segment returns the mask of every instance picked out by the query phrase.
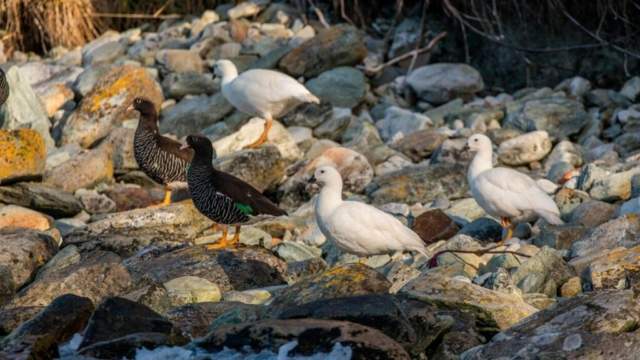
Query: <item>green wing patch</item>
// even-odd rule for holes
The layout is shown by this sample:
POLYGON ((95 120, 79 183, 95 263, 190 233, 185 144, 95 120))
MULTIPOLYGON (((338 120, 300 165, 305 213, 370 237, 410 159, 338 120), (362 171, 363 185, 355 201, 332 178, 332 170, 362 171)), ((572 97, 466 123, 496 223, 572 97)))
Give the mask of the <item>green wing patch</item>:
POLYGON ((252 207, 250 205, 239 203, 235 203, 235 207, 241 212, 245 215, 252 215, 253 211, 252 207))

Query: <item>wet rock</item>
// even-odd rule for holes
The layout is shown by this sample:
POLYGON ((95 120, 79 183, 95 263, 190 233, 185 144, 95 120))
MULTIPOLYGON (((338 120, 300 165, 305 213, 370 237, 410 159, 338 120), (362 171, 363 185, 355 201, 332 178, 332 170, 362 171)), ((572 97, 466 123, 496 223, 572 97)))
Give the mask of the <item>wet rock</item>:
POLYGON ((583 106, 580 102, 573 100, 562 98, 549 97, 528 100, 517 102, 507 107, 507 116, 504 122, 503 126, 517 129, 524 131, 544 130, 553 135, 555 138, 562 139, 579 132, 586 123, 588 118, 583 106))
MULTIPOLYGON (((39 268, 52 258, 57 250, 58 245, 54 238, 44 233, 28 229, 7 228, 0 224, 0 269, 0 298, 6 297, 11 295, 31 280, 39 268)), ((0 222, 2 218, 0 214, 0 222)))
POLYGON ((167 73, 176 73, 195 72, 199 73, 203 72, 205 65, 202 59, 198 53, 189 50, 177 49, 164 49, 156 52, 156 61, 160 69, 167 73))
POLYGON ((551 143, 547 131, 536 131, 515 137, 500 144, 498 151, 499 160, 508 165, 522 165, 543 159, 551 150, 551 143))
POLYGON ((131 334, 142 332, 150 332, 168 334, 172 334, 175 330, 172 324, 167 320, 152 310, 145 306, 123 298, 115 297, 109 297, 100 303, 94 311, 84 332, 84 336, 79 350, 82 354, 84 348, 93 344, 122 337, 131 334))
POLYGON ((77 156, 70 159, 52 169, 46 171, 43 179, 45 184, 55 187, 67 192, 74 192, 81 188, 91 188, 101 182, 112 182, 114 172, 112 156, 112 148, 108 143, 95 149, 87 150, 77 156))
POLYGON ((205 229, 211 226, 211 221, 197 211, 190 201, 177 203, 158 208, 152 208, 138 209, 106 215, 103 219, 88 224, 86 228, 75 231, 64 240, 68 243, 90 248, 96 246, 112 250, 123 256, 131 256, 149 245, 175 245, 192 240, 205 229))
POLYGON ((443 163, 429 166, 419 166, 407 168, 375 178, 366 191, 374 203, 381 204, 390 202, 421 203, 428 203, 440 196, 448 198, 459 198, 464 196, 468 190, 464 166, 443 163))
POLYGON ((417 233, 426 244, 430 244, 442 240, 446 240, 454 236, 460 230, 457 224, 440 209, 432 209, 434 210, 429 210, 418 216, 414 221, 412 228, 413 231, 417 233))
POLYGON ((172 300, 172 303, 178 306, 191 303, 206 302, 215 302, 221 300, 221 294, 217 285, 205 279, 193 276, 184 276, 172 279, 164 283, 164 286, 169 296, 172 300))
POLYGON ((281 346, 293 340, 297 341, 297 346, 288 351, 289 356, 308 356, 319 352, 328 353, 335 344, 339 343, 352 349, 352 359, 359 360, 379 358, 392 359, 409 359, 409 355, 400 345, 382 333, 374 329, 344 321, 305 319, 297 319, 293 320, 267 320, 249 323, 219 327, 202 339, 197 341, 195 345, 210 351, 220 350, 225 347, 241 350, 246 347, 255 351, 266 349, 276 351, 281 346))
POLYGON ((71 293, 89 298, 95 303, 101 301, 103 297, 123 294, 131 285, 131 279, 128 272, 121 263, 121 258, 111 252, 98 251, 83 254, 67 263, 62 263, 45 271, 41 271, 33 282, 19 291, 6 308, 12 308, 30 306, 44 306, 60 295, 71 293))
POLYGON ((295 305, 299 305, 316 301, 349 296, 382 293, 387 293, 391 284, 380 274, 370 268, 360 264, 348 264, 332 268, 322 273, 309 278, 303 279, 287 288, 275 298, 271 304, 272 311, 276 312, 279 309, 285 309, 295 305))
POLYGON ((87 322, 94 308, 93 303, 88 298, 67 294, 56 298, 32 319, 24 323, 0 342, 0 357, 7 358, 18 358, 41 359, 57 357, 58 353, 58 345, 71 338, 73 334, 81 331, 87 322))
MULTIPOLYGON (((260 135, 264 129, 264 120, 257 118, 252 118, 249 122, 241 127, 237 132, 218 140, 213 143, 214 148, 218 157, 226 156, 243 149, 248 145, 255 141, 260 135)), ((282 157, 287 160, 299 160, 303 155, 291 135, 286 128, 275 120, 270 131, 266 144, 270 144, 276 147, 282 157)))
POLYGON ((0 206, 0 229, 5 228, 23 228, 44 231, 49 229, 52 225, 52 221, 49 217, 38 212, 30 209, 14 205, 8 205, 6 206, 0 206))
POLYGON ((194 72, 183 72, 179 73, 172 73, 165 77, 162 83, 164 94, 169 98, 180 99, 187 95, 199 95, 203 94, 210 95, 214 93, 219 88, 211 77, 207 75, 194 72))
POLYGON ((637 323, 640 314, 638 304, 630 290, 596 292, 572 298, 546 310, 541 311, 524 320, 519 324, 495 336, 488 344, 471 349, 461 355, 463 360, 510 358, 515 356, 545 358, 596 358, 601 357, 621 359, 633 359, 640 346, 637 327, 628 325, 637 323))
POLYGON ((417 131, 408 134, 392 144, 392 147, 401 152, 415 162, 418 162, 429 157, 447 138, 446 135, 434 130, 428 129, 425 129, 417 131))
POLYGON ((618 289, 630 287, 637 287, 640 282, 640 246, 636 246, 631 248, 616 248, 591 263, 589 267, 589 279, 594 289, 618 289))
POLYGON ((512 276, 514 283, 525 293, 543 293, 552 298, 556 296, 559 287, 570 278, 575 275, 573 271, 555 251, 549 247, 545 247, 536 254, 521 264, 512 276))
POLYGON ((243 290, 266 286, 283 284, 285 282, 286 264, 281 260, 265 249, 249 247, 230 250, 212 251, 200 246, 192 246, 168 252, 149 252, 137 255, 127 260, 127 267, 132 274, 134 280, 148 278, 156 282, 163 283, 182 276, 196 276, 207 280, 215 284, 223 292, 234 290, 243 290))
POLYGON ((104 359, 128 359, 136 357, 140 349, 148 351, 158 347, 167 346, 167 347, 184 345, 188 340, 182 338, 174 339, 176 338, 162 333, 150 332, 139 332, 130 334, 114 339, 96 343, 81 349, 81 359, 93 359, 97 358, 104 359))
POLYGON ((411 88, 421 99, 430 103, 438 104, 442 104, 458 97, 470 97, 477 92, 484 89, 484 82, 479 72, 467 64, 439 63, 420 67, 411 72, 407 77, 407 83, 411 88))
POLYGON ((365 58, 367 51, 360 33, 355 27, 348 25, 336 25, 318 32, 316 36, 296 47, 281 59, 279 63, 279 68, 285 72, 293 76, 303 76, 308 78, 318 75, 323 72, 339 66, 347 66, 354 65, 360 62, 365 58))
POLYGON ((376 123, 376 126, 380 133, 381 138, 385 141, 389 141, 400 137, 408 135, 431 126, 433 122, 427 116, 394 106, 392 106, 386 109, 384 118, 376 123))
MULTIPOLYGON (((10 95, 1 111, 3 121, 0 122, 2 129, 15 130, 25 128, 40 135, 38 141, 43 143, 37 148, 45 148, 44 153, 55 146, 49 131, 51 124, 47 116, 46 110, 25 78, 25 73, 17 67, 13 66, 6 73, 6 78, 10 91, 10 95)), ((29 138, 36 138, 32 134, 29 138)))
POLYGON ((305 83, 306 87, 323 102, 328 102, 336 107, 352 108, 359 104, 364 98, 367 88, 366 78, 363 73, 356 69, 351 67, 337 67, 337 68, 321 73, 318 77, 311 79, 305 83))
POLYGON ((589 231, 586 236, 579 240, 574 242, 571 248, 571 253, 573 257, 585 257, 607 249, 612 249, 620 246, 629 248, 640 244, 640 217, 635 214, 630 214, 616 219, 611 220, 596 227, 589 231))
POLYGON ((411 281, 401 289, 401 292, 412 298, 418 299, 424 301, 449 301, 462 303, 477 306, 492 314, 496 322, 501 329, 504 329, 514 325, 522 319, 533 314, 538 310, 528 304, 518 295, 492 291, 473 284, 469 282, 437 275, 426 273, 411 281))
POLYGON ((30 129, 21 129, 19 130, 0 130, 0 152, 4 155, 0 159, 0 183, 4 184, 22 180, 41 177, 44 170, 47 147, 41 135, 35 131, 30 129))
POLYGON ((143 68, 126 65, 112 68, 100 78, 91 91, 84 97, 77 110, 74 111, 68 119, 62 131, 61 144, 77 143, 87 149, 99 140, 107 136, 112 128, 120 124, 124 120, 134 116, 125 111, 135 97, 145 97, 149 99, 159 108, 163 98, 161 89, 153 77, 143 68))
POLYGON ((215 123, 222 119, 233 110, 232 105, 226 101, 221 93, 217 93, 211 96, 196 96, 183 99, 174 106, 161 112, 161 120, 159 126, 161 133, 171 133, 178 137, 182 137, 198 132, 206 127, 215 123))

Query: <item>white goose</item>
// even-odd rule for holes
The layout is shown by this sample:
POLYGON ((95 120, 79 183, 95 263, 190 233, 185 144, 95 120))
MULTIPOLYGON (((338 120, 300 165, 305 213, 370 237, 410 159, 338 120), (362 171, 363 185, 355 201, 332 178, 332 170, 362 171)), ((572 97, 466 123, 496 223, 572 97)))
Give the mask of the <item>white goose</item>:
POLYGON ((236 67, 230 60, 219 60, 214 65, 214 74, 222 78, 222 94, 235 108, 250 115, 260 117, 265 120, 264 131, 258 139, 247 147, 258 147, 267 140, 268 133, 272 125, 273 118, 282 116, 300 104, 308 102, 320 104, 320 100, 301 84, 293 78, 285 74, 273 70, 259 69, 248 70, 239 75, 236 67))
POLYGON ((507 231, 503 240, 511 238, 513 230, 512 222, 530 221, 538 217, 544 218, 548 223, 556 225, 563 224, 558 207, 552 198, 532 179, 526 175, 515 170, 501 167, 493 168, 492 161, 492 142, 487 136, 480 134, 475 134, 468 139, 467 145, 470 150, 476 153, 470 165, 467 176, 469 185, 473 196, 477 203, 490 215, 501 219, 501 224, 507 231))
POLYGON ((360 256, 367 256, 392 253, 398 251, 415 251, 429 258, 423 242, 417 234, 405 226, 395 217, 367 204, 360 202, 342 200, 342 179, 339 173, 334 167, 324 166, 316 170, 314 176, 315 181, 322 187, 315 205, 315 212, 316 220, 321 231, 327 239, 333 241, 343 251, 360 256))

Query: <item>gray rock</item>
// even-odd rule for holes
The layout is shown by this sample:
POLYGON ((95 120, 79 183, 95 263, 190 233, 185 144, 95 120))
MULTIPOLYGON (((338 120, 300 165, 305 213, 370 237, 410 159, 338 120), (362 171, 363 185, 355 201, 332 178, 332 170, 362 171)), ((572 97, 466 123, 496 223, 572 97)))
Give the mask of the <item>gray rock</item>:
POLYGON ((470 236, 478 240, 483 241, 493 241, 501 239, 502 228, 498 222, 490 218, 485 217, 481 217, 463 226, 459 233, 470 236))
POLYGON ((397 135, 405 136, 417 131, 424 129, 433 125, 432 121, 427 116, 397 107, 393 106, 386 109, 384 119, 377 122, 376 126, 380 133, 380 135, 385 142, 394 139, 397 135))
POLYGON ((548 97, 550 98, 535 98, 530 100, 518 101, 507 107, 507 116, 503 124, 504 127, 513 128, 523 131, 545 130, 555 138, 562 139, 578 133, 584 127, 588 120, 588 117, 581 102, 564 98, 548 97))
POLYGON ((619 200, 628 200, 631 196, 631 180, 633 176, 640 174, 640 168, 633 168, 633 169, 613 174, 603 179, 594 181, 589 193, 591 197, 597 200, 601 200, 611 202, 619 200))
POLYGON ((198 53, 193 51, 180 49, 166 49, 156 52, 156 60, 161 70, 167 73, 197 72, 202 73, 205 68, 204 62, 198 53))
POLYGON ((210 96, 200 96, 183 99, 174 106, 160 113, 162 117, 159 125, 161 133, 171 133, 179 137, 186 136, 190 134, 197 133, 201 130, 221 120, 234 109, 232 105, 226 101, 221 93, 210 96))
POLYGON ((401 152, 415 162, 418 162, 430 156, 448 137, 444 134, 438 131, 429 129, 424 129, 408 134, 392 144, 392 147, 401 152))
POLYGON ((115 202, 105 195, 99 193, 95 190, 91 190, 79 189, 75 192, 75 196, 79 199, 82 204, 84 209, 90 214, 104 214, 112 212, 115 210, 116 206, 115 202))
POLYGON ((620 91, 620 94, 632 101, 635 101, 637 97, 640 92, 640 77, 636 76, 627 81, 624 85, 620 91))
POLYGON ((285 175, 286 167, 292 163, 283 157, 278 149, 272 145, 266 145, 254 150, 241 150, 219 158, 214 161, 214 166, 221 171, 229 173, 241 179, 250 184, 260 191, 275 188, 282 180, 285 175))
POLYGON ((84 97, 90 92, 97 83, 99 79, 109 71, 111 67, 108 65, 103 65, 99 66, 94 66, 86 68, 77 78, 74 83, 73 86, 74 91, 84 97))
POLYGON ((563 81, 557 86, 556 86, 555 90, 564 90, 569 96, 576 98, 581 98, 590 90, 592 86, 590 81, 580 76, 576 76, 574 77, 563 81))
POLYGON ((593 200, 589 200, 578 205, 571 213, 569 218, 569 222, 575 224, 579 224, 589 228, 593 228, 610 220, 614 215, 616 210, 615 206, 601 201, 593 200))
POLYGON ((499 160, 508 165, 522 165, 543 159, 551 150, 551 143, 547 131, 536 131, 521 135, 501 143, 498 150, 498 154, 499 160))
POLYGON ((87 67, 89 67, 105 63, 111 63, 119 57, 125 54, 126 48, 121 42, 116 40, 117 41, 113 41, 105 42, 96 47, 94 47, 87 51, 83 52, 83 64, 87 67))
POLYGON ((51 186, 59 188, 64 191, 71 192, 81 188, 90 188, 102 182, 109 182, 113 181, 113 175, 112 146, 106 144, 94 149, 85 151, 79 155, 68 160, 52 169, 45 171, 43 182, 51 186))
POLYGON ((566 358, 581 359, 601 357, 603 353, 609 358, 632 360, 640 349, 640 342, 637 329, 628 325, 636 322, 640 314, 640 310, 631 290, 597 292, 575 297, 535 314, 513 327, 497 335, 487 344, 470 349, 460 356, 460 360, 507 359, 515 357, 528 358, 566 358))
POLYGON ((351 110, 347 108, 334 108, 332 112, 332 116, 313 130, 313 135, 318 138, 324 138, 338 141, 342 137, 343 133, 349 124, 352 118, 351 110))
POLYGON ((353 108, 361 102, 366 94, 367 86, 366 79, 363 73, 356 69, 351 67, 339 67, 322 73, 317 77, 309 80, 305 85, 311 92, 320 98, 322 102, 328 102, 337 107, 353 108))
POLYGON ((219 89, 215 81, 208 75, 195 72, 182 72, 180 73, 171 73, 163 80, 162 85, 165 96, 169 98, 180 99, 187 95, 211 95, 219 89))
POLYGON ((541 228, 540 234, 534 240, 534 244, 540 247, 546 246, 557 249, 562 250, 570 249, 574 241, 578 240, 586 233, 587 229, 586 227, 580 224, 568 224, 557 226, 548 224, 544 224, 541 228))
POLYGON ((407 76, 407 83, 420 98, 430 103, 439 104, 445 103, 457 97, 469 97, 484 89, 484 82, 479 72, 472 67, 465 64, 440 63, 423 66, 416 69, 407 76))
POLYGON ((367 187, 367 193, 374 203, 378 204, 382 204, 390 202, 421 203, 428 203, 434 200, 439 196, 443 196, 447 198, 459 198, 464 196, 468 190, 467 183, 465 179, 465 170, 462 165, 440 164, 429 166, 418 166, 408 168, 375 178, 371 184, 367 187))
POLYGON ((278 256, 288 262, 302 261, 321 256, 322 252, 319 248, 309 246, 302 243, 289 241, 285 241, 281 243, 274 249, 278 256))
POLYGON ((575 274, 571 267, 558 255, 556 251, 548 247, 543 247, 538 253, 519 266, 512 276, 515 285, 519 287, 525 293, 543 293, 552 298, 556 296, 561 285, 575 274))
POLYGON ((80 202, 70 193, 61 190, 55 187, 40 183, 30 182, 22 182, 11 186, 4 186, 0 187, 0 202, 6 204, 12 204, 30 208, 50 215, 54 217, 74 216, 82 210, 80 202))
POLYGON ((623 216, 629 214, 640 214, 640 197, 636 197, 629 200, 623 203, 617 212, 618 216, 623 216))
POLYGON ((0 123, 0 128, 12 130, 23 128, 29 128, 34 130, 39 133, 44 141, 48 151, 54 148, 54 142, 49 131, 51 124, 47 116, 46 110, 31 87, 25 79, 22 70, 14 65, 6 73, 6 79, 10 90, 10 94, 4 105, 0 110, 0 117, 2 120, 0 123))
POLYGON ((630 214, 625 216, 611 220, 594 228, 583 238, 573 243, 571 250, 572 257, 585 257, 607 249, 611 249, 622 246, 627 248, 640 245, 640 218, 634 214, 630 214))

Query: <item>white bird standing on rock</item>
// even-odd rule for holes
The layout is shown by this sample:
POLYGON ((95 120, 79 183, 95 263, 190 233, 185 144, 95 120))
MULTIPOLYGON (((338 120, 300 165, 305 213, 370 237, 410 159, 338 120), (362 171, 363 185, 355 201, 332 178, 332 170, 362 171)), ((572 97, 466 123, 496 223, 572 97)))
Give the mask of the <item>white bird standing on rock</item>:
POLYGON ((563 224, 558 207, 553 199, 532 179, 528 176, 515 170, 503 167, 493 168, 492 159, 492 142, 486 135, 476 134, 468 138, 467 145, 470 150, 476 153, 470 165, 467 176, 468 182, 473 196, 477 203, 490 215, 500 219, 503 227, 506 231, 503 241, 511 238, 513 231, 512 222, 530 221, 538 217, 544 218, 548 223, 556 225, 563 224))
POLYGON ((332 241, 343 251, 360 256, 367 256, 392 253, 398 251, 415 251, 428 257, 424 242, 417 234, 405 226, 395 217, 367 204, 360 202, 342 200, 342 179, 339 173, 334 167, 324 166, 316 170, 313 179, 322 187, 315 205, 315 215, 319 228, 326 238, 332 241))
POLYGON ((214 74, 222 78, 222 94, 235 108, 250 115, 260 117, 265 120, 264 131, 258 139, 247 147, 254 148, 260 146, 266 141, 274 117, 282 116, 300 104, 309 102, 314 103, 320 103, 320 100, 301 84, 293 78, 285 74, 273 70, 259 69, 248 70, 239 75, 236 67, 230 60, 219 60, 214 65, 214 74))

